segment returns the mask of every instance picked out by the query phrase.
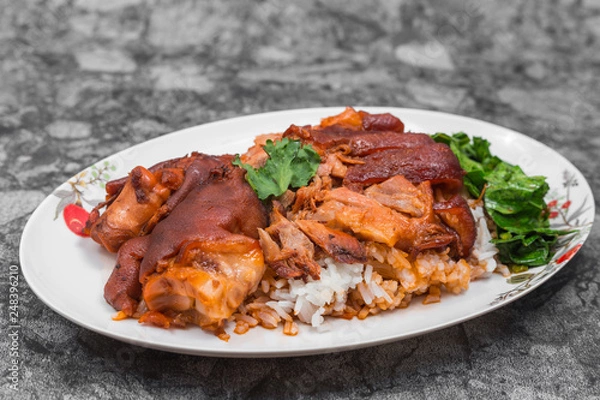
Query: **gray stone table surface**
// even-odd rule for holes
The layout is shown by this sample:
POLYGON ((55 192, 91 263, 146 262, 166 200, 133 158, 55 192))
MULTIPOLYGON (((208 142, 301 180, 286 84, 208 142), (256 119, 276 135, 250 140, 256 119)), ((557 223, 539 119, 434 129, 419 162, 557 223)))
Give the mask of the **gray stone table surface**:
POLYGON ((62 182, 100 159, 132 145, 186 127, 246 114, 303 107, 359 105, 410 107, 444 111, 477 118, 517 130, 557 150, 583 172, 598 200, 600 139, 600 0, 540 0, 476 1, 472 0, 276 1, 17 0, 0 0, 0 245, 1 274, 0 397, 6 399, 300 398, 453 399, 482 398, 537 399, 600 399, 599 228, 597 223, 585 245, 566 267, 534 292, 492 313, 440 331, 385 345, 333 354, 281 359, 222 359, 173 354, 130 345, 90 332, 55 313, 32 293, 21 274, 19 282, 19 334, 15 343, 9 328, 9 271, 20 267, 18 251, 22 230, 35 207, 62 182), (11 372, 12 352, 18 351, 18 373, 11 372))

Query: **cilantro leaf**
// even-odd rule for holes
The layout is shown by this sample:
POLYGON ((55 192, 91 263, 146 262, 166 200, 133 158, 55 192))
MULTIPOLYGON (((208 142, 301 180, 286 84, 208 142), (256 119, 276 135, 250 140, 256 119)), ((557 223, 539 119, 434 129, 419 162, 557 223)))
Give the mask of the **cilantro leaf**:
POLYGON ((271 196, 280 196, 289 188, 298 188, 306 185, 315 174, 320 163, 320 157, 310 145, 302 145, 300 141, 284 138, 277 141, 268 140, 263 148, 269 157, 263 166, 257 169, 248 164, 242 163, 238 154, 232 163, 247 170, 246 179, 262 201, 271 196))

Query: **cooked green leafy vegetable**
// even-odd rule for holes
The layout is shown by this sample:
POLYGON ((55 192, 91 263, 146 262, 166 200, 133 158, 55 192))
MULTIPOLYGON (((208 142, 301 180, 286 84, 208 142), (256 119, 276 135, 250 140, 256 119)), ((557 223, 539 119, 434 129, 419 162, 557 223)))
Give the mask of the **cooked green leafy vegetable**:
POLYGON ((306 185, 315 174, 320 163, 320 155, 309 145, 302 145, 300 141, 284 138, 277 141, 268 140, 263 148, 269 157, 264 165, 257 169, 248 164, 242 163, 238 154, 235 158, 233 164, 243 168, 247 171, 246 179, 262 201, 272 195, 278 196, 284 193, 289 187, 298 188, 306 185))
POLYGON ((549 187, 544 176, 527 176, 519 166, 510 164, 491 154, 489 141, 476 136, 471 140, 464 132, 452 134, 438 133, 432 136, 435 141, 449 145, 466 173, 464 180, 465 186, 471 195, 477 198, 483 195, 485 209, 496 225, 497 237, 492 242, 498 247, 500 261, 510 266, 513 271, 548 264, 553 254, 553 246, 559 236, 569 232, 550 228, 547 205, 544 199, 549 187))

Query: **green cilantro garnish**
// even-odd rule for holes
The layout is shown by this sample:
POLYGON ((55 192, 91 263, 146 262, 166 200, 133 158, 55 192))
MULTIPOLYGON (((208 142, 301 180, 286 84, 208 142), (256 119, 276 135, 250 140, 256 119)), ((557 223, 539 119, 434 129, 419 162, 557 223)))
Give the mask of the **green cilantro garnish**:
POLYGON ((284 138, 275 142, 268 140, 263 148, 269 157, 264 165, 257 169, 248 164, 242 163, 238 154, 232 163, 247 170, 246 179, 262 201, 271 196, 280 196, 289 188, 298 188, 306 185, 315 174, 320 163, 320 155, 309 145, 302 145, 300 141, 284 138))

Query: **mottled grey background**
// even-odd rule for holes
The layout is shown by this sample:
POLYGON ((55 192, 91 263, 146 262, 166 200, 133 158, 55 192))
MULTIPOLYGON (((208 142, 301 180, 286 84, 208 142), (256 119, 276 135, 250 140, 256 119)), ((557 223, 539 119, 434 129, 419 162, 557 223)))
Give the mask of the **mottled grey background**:
POLYGON ((300 358, 244 360, 194 357, 149 350, 108 339, 81 328, 60 317, 34 296, 21 276, 20 292, 19 393, 9 388, 8 268, 19 264, 18 249, 21 231, 33 209, 58 185, 97 160, 136 143, 182 128, 234 116, 289 108, 350 105, 402 106, 440 110, 478 118, 518 130, 558 150, 581 170, 599 197, 598 158, 600 147, 600 0, 420 1, 266 1, 0 0, 0 246, 1 274, 0 397, 8 399, 263 398, 430 398, 600 399, 599 229, 596 225, 588 242, 567 267, 536 291, 502 309, 463 324, 428 335, 383 346, 335 354, 300 358))

